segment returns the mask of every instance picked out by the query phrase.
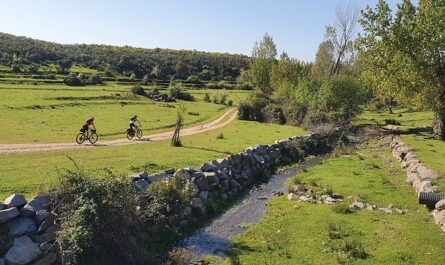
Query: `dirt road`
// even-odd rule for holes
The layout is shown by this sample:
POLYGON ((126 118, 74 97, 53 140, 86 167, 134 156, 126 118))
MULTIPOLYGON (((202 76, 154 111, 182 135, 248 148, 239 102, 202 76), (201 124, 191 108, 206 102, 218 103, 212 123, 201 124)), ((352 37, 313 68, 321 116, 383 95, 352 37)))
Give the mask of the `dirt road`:
MULTIPOLYGON (((36 144, 0 144, 0 154, 22 153, 35 152, 58 151, 68 149, 91 148, 98 148, 104 146, 118 146, 132 144, 138 144, 147 143, 153 141, 160 141, 170 139, 173 135, 174 131, 168 131, 166 132, 158 133, 144 136, 140 139, 129 141, 127 138, 110 140, 99 140, 95 145, 89 144, 84 144, 80 145, 74 142, 74 135, 73 138, 73 142, 69 143, 58 143, 36 144)), ((185 136, 192 135, 216 129, 221 128, 233 122, 236 118, 236 109, 232 108, 216 119, 208 123, 194 126, 182 129, 179 136, 185 136)))

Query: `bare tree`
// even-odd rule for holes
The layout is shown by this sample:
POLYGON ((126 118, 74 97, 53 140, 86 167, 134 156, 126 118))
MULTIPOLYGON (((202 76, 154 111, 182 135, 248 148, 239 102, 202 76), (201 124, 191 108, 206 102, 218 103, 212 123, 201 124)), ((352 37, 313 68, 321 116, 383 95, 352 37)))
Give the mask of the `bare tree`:
POLYGON ((358 21, 359 15, 359 10, 357 6, 354 2, 350 2, 347 6, 342 4, 337 7, 336 14, 336 21, 335 26, 330 25, 326 27, 326 36, 327 40, 331 42, 333 47, 334 60, 332 66, 330 75, 339 74, 342 63, 346 60, 350 58, 348 55, 352 54, 353 40, 355 36, 355 32, 358 21))

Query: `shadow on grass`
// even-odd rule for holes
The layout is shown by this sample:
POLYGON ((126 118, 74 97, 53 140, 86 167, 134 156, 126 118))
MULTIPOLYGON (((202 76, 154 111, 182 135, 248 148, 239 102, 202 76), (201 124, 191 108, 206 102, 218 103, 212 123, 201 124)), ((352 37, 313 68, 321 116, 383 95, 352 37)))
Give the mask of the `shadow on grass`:
POLYGON ((207 148, 203 147, 184 146, 181 147, 184 148, 197 150, 201 150, 215 153, 220 154, 222 154, 231 155, 232 153, 228 151, 224 151, 220 150, 207 148))

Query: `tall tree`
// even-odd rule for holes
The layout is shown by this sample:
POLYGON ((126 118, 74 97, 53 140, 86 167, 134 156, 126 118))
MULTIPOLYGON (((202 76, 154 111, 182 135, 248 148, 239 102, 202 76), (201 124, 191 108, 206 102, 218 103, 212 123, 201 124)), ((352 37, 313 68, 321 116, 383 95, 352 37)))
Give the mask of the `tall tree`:
POLYGON ((432 109, 435 113, 434 131, 443 139, 445 139, 445 9, 445 0, 419 0, 418 5, 414 5, 408 0, 404 0, 398 7, 394 16, 388 5, 384 0, 380 0, 374 9, 369 7, 362 12, 363 16, 360 22, 365 32, 360 39, 362 53, 368 64, 367 72, 379 77, 375 82, 382 83, 391 83, 386 88, 394 91, 393 95, 401 102, 418 102, 423 106, 432 109))
POLYGON ((272 66, 275 62, 275 58, 277 54, 276 46, 272 38, 267 32, 263 38, 260 42, 255 42, 254 47, 252 53, 252 59, 249 71, 252 82, 258 89, 265 93, 270 93, 271 91, 270 78, 272 66))

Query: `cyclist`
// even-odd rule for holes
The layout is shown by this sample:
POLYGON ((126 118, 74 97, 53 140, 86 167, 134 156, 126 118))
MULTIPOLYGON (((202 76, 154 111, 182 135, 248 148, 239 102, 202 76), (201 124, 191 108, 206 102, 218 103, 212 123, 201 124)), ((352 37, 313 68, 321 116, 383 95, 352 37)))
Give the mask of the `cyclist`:
POLYGON ((132 131, 135 132, 137 127, 135 124, 136 121, 139 125, 140 127, 141 125, 141 124, 137 118, 137 115, 134 115, 130 120, 130 122, 129 127, 130 125, 130 130, 134 130, 132 131))
POLYGON ((91 117, 91 118, 87 120, 83 126, 83 130, 87 133, 86 134, 88 138, 89 127, 92 126, 93 126, 94 130, 96 130, 96 128, 94 124, 94 117, 91 117))

